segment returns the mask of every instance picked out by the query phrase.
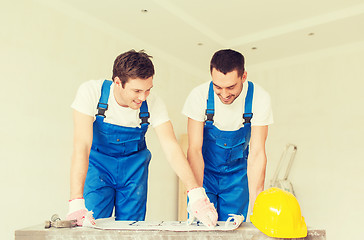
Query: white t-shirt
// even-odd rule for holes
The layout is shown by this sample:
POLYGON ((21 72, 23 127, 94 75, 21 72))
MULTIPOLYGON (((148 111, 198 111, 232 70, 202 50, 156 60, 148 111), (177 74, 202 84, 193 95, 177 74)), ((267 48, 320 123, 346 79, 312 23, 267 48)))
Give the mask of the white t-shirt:
MULTIPOLYGON (((101 88, 104 80, 90 80, 80 85, 75 98, 71 106, 74 109, 80 112, 90 116, 94 116, 98 112, 97 107, 101 94, 101 88)), ((113 93, 114 83, 112 83, 110 87, 110 92, 108 102, 108 109, 105 113, 106 118, 103 121, 111 124, 118 125, 126 127, 140 127, 140 121, 139 115, 140 109, 135 110, 128 107, 123 107, 119 105, 116 101, 113 93)), ((147 98, 148 110, 150 114, 149 123, 150 121, 151 126, 155 127, 165 122, 169 121, 168 113, 165 105, 162 100, 151 92, 147 98)))
MULTIPOLYGON (((214 125, 219 129, 225 131, 234 131, 240 129, 243 125, 243 121, 242 114, 244 113, 245 99, 247 92, 248 84, 247 80, 243 85, 242 91, 232 104, 227 105, 222 103, 216 93, 214 93, 215 113, 214 118, 214 125)), ((186 116, 194 120, 202 122, 205 121, 206 117, 205 113, 207 102, 210 81, 209 81, 194 88, 186 100, 182 112, 186 116)), ((273 116, 271 106, 270 96, 263 88, 256 84, 254 84, 254 89, 252 107, 253 117, 251 120, 251 126, 261 126, 268 125, 273 123, 273 116)))

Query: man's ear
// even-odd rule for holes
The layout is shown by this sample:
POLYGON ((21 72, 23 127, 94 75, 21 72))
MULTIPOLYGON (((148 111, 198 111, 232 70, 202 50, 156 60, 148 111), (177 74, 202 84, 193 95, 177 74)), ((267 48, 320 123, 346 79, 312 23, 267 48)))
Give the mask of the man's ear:
POLYGON ((244 83, 247 79, 247 73, 245 70, 242 77, 242 82, 244 83))
POLYGON ((122 86, 121 83, 121 81, 119 77, 115 77, 114 80, 114 84, 118 86, 122 86))

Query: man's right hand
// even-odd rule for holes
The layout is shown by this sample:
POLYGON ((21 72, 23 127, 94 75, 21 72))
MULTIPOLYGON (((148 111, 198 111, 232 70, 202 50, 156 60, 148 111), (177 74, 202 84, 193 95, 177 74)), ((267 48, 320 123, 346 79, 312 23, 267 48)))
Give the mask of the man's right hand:
POLYGON ((204 188, 200 187, 188 191, 189 202, 188 207, 188 211, 190 215, 190 219, 189 217, 188 222, 190 225, 193 221, 195 217, 196 218, 200 221, 206 226, 210 228, 211 228, 215 227, 217 222, 218 216, 217 212, 214 206, 209 200, 205 192, 204 188))
POLYGON ((91 226, 96 224, 91 211, 88 211, 85 206, 85 201, 82 197, 78 199, 74 199, 69 201, 69 211, 66 217, 67 220, 77 220, 77 225, 80 226, 91 226))

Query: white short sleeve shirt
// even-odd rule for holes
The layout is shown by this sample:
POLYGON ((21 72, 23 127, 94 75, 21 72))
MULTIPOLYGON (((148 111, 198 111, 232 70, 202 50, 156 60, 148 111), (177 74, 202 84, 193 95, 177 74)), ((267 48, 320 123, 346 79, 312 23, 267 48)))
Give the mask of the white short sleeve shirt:
MULTIPOLYGON (((245 98, 247 93, 248 83, 247 80, 243 85, 242 91, 232 104, 227 105, 222 103, 218 96, 214 93, 215 110, 214 121, 214 125, 219 129, 225 131, 234 131, 240 129, 243 125, 243 117, 245 102, 245 98)), ((273 123, 273 117, 270 96, 262 87, 254 83, 254 89, 252 107, 253 117, 251 121, 251 126, 265 126, 273 123)), ((194 88, 186 99, 182 112, 186 116, 194 120, 202 122, 206 119, 205 113, 207 102, 210 81, 209 81, 194 88)))
MULTIPOLYGON (((75 98, 71 106, 74 109, 80 112, 90 116, 94 116, 97 112, 97 105, 99 101, 101 95, 101 91, 102 85, 104 80, 90 80, 80 85, 75 98)), ((139 109, 135 110, 128 107, 122 107, 117 103, 113 94, 114 83, 112 83, 110 87, 110 92, 108 102, 108 109, 105 113, 106 119, 105 117, 104 121, 111 124, 118 125, 126 127, 140 127, 139 109)), ((151 126, 155 127, 170 120, 168 114, 165 103, 158 97, 151 92, 147 98, 148 110, 150 114, 149 123, 150 121, 151 126)))

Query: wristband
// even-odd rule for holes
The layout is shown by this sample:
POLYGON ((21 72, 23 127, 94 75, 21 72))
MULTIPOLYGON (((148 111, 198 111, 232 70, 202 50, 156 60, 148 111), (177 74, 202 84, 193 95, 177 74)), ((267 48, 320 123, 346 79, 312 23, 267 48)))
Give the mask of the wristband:
POLYGON ((75 212, 81 210, 86 209, 85 205, 85 201, 82 197, 81 199, 73 199, 73 200, 69 202, 69 213, 75 212))
POLYGON ((68 201, 70 202, 74 200, 80 199, 84 199, 82 196, 81 198, 77 198, 71 199, 68 201))
POLYGON ((188 192, 189 202, 191 204, 192 204, 198 200, 200 199, 207 198, 207 196, 205 192, 205 189, 201 187, 199 187, 197 188, 192 189, 188 192))

